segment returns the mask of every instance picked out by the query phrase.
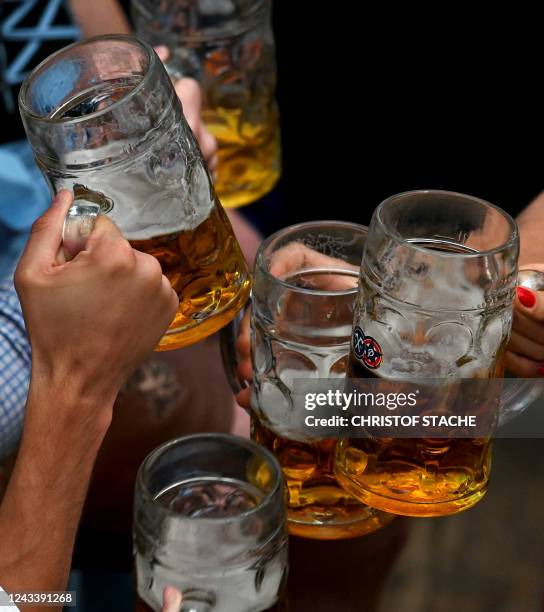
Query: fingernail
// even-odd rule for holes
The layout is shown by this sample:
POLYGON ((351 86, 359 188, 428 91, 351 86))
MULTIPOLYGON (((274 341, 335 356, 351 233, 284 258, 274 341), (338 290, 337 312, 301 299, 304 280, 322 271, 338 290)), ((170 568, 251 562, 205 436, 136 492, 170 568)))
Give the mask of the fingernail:
POLYGON ((61 204, 62 202, 62 192, 58 192, 60 193, 57 193, 52 201, 51 206, 57 206, 61 204))
POLYGON ((538 368, 537 373, 540 376, 544 376, 544 365, 543 365, 538 368))
POLYGON ((536 297, 532 291, 524 287, 517 287, 516 290, 518 299, 522 305, 528 308, 532 308, 536 302, 536 297))
POLYGON ((63 189, 57 193, 54 198, 52 202, 52 206, 57 206, 64 205, 64 204, 69 196, 70 196, 70 192, 65 189, 63 189))
POLYGON ((164 590, 163 596, 165 604, 170 605, 181 605, 181 597, 179 591, 173 587, 167 586, 164 590))

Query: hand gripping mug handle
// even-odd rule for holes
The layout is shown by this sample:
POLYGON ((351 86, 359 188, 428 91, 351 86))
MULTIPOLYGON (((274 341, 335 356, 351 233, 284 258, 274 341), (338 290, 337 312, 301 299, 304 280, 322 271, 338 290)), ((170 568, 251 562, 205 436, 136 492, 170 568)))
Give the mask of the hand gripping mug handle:
MULTIPOLYGON (((503 426, 522 413, 541 396, 541 385, 535 382, 535 379, 523 379, 509 378, 506 386, 503 390, 502 400, 499 415, 499 426, 503 426)), ((544 272, 536 270, 527 269, 518 271, 517 284, 535 291, 544 291, 544 272)))
POLYGON ((238 370, 239 363, 238 352, 236 348, 236 344, 239 334, 241 324, 247 310, 251 304, 251 296, 243 309, 239 311, 233 320, 221 329, 219 333, 220 339, 220 350, 224 370, 227 380, 235 396, 241 391, 249 386, 249 382, 240 376, 238 370))

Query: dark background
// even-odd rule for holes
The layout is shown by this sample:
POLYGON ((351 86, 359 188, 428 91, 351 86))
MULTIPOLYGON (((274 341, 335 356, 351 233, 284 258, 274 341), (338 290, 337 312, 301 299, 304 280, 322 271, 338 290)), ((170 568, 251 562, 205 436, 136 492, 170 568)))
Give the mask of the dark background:
MULTIPOLYGON (((386 196, 412 188, 443 188, 478 195, 516 214, 541 190, 543 130, 542 63, 540 15, 510 9, 478 11, 471 5, 408 5, 406 9, 389 3, 337 2, 303 2, 295 0, 273 0, 273 24, 277 43, 278 95, 283 144, 283 176, 275 194, 265 203, 275 208, 270 231, 301 220, 333 218, 368 223, 373 210, 386 196)), ((0 143, 25 136, 17 113, 1 117, 0 143)), ((57 41, 40 49, 36 62, 68 41, 57 41)), ((0 17, 16 5, 0 1, 0 17)), ((70 22, 68 14, 58 11, 57 24, 70 22)), ((30 12, 27 23, 34 23, 37 17, 30 12)), ((16 53, 16 44, 12 42, 8 52, 16 53)), ((121 1, 128 11, 129 0, 121 1)))
POLYGON ((277 42, 278 90, 282 129, 284 174, 279 187, 284 209, 278 227, 303 219, 337 218, 367 223, 374 207, 390 194, 416 188, 442 188, 478 195, 508 210, 514 216, 542 189, 542 121, 544 109, 540 91, 541 53, 536 32, 531 31, 535 16, 490 11, 478 16, 475 10, 437 8, 403 9, 386 2, 380 10, 367 10, 364 3, 313 3, 277 0, 274 5, 274 28, 277 42))

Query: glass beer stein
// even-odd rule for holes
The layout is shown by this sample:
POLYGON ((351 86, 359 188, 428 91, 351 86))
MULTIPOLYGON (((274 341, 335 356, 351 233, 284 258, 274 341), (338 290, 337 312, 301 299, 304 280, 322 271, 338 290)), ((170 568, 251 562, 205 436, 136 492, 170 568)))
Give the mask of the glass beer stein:
POLYGON ((251 324, 251 336, 253 364, 252 406, 252 438, 273 452, 282 467, 288 491, 288 527, 291 534, 317 539, 335 539, 359 536, 376 530, 391 520, 392 516, 363 505, 339 486, 333 472, 335 439, 312 436, 310 430, 303 426, 301 417, 302 405, 296 400, 298 379, 343 378, 346 372, 360 261, 366 237, 366 228, 355 224, 331 221, 306 223, 289 227, 274 234, 261 245, 256 257, 251 324))
POLYGON ((173 77, 192 77, 200 83, 203 91, 203 121, 218 141, 218 162, 215 188, 223 205, 229 207, 243 205, 257 200, 271 190, 280 176, 280 144, 275 89, 276 74, 274 41, 270 23, 271 0, 209 0, 205 2, 193 0, 132 0, 132 14, 137 34, 154 46, 166 45, 171 53, 166 66, 173 77))
POLYGON ((182 612, 254 612, 283 609, 282 598, 287 573, 288 549, 282 475, 276 460, 267 450, 246 439, 227 434, 198 434, 173 440, 156 449, 145 459, 138 473, 135 493, 134 516, 134 548, 139 609, 160 610, 164 586, 174 586, 183 593, 182 612))
MULTIPOLYGON (((348 376, 357 389, 364 389, 364 379, 399 380, 439 379, 439 392, 445 395, 464 379, 488 379, 503 376, 505 350, 510 334, 519 242, 515 222, 499 208, 475 197, 442 191, 416 191, 396 195, 386 200, 376 209, 370 227, 361 268, 359 298, 357 302, 348 376), (362 333, 368 350, 356 345, 362 333)), ((366 504, 382 510, 409 516, 437 516, 455 513, 475 505, 486 492, 490 470, 491 454, 491 437, 433 439, 366 437, 341 440, 337 446, 335 473, 344 488, 366 504)))
POLYGON ((22 86, 19 99, 21 116, 38 165, 45 176, 53 193, 63 188, 73 190, 77 202, 99 204, 102 213, 109 215, 134 248, 155 256, 179 297, 180 304, 174 320, 157 348, 163 350, 189 345, 215 332, 232 319, 249 297, 250 281, 246 264, 229 222, 216 196, 198 145, 183 116, 181 106, 165 69, 151 47, 135 38, 124 36, 104 36, 71 45, 50 56, 29 75, 22 86))

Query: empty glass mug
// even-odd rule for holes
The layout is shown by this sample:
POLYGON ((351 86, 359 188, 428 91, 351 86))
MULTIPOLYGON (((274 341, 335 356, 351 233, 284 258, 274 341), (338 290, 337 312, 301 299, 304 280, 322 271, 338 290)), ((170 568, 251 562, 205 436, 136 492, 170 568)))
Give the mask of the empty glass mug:
POLYGON ((38 165, 45 176, 53 193, 63 188, 73 190, 78 205, 98 204, 102 213, 111 217, 134 248, 155 256, 179 297, 180 304, 174 320, 157 348, 164 350, 189 345, 215 332, 232 319, 249 297, 250 281, 246 264, 229 222, 216 196, 198 145, 183 116, 181 105, 163 65, 151 47, 135 38, 126 36, 104 36, 70 45, 45 59, 24 81, 19 98, 21 116, 38 165))
POLYGON ((157 448, 143 462, 137 477, 134 512, 134 548, 138 598, 153 610, 161 610, 163 587, 174 586, 183 593, 182 612, 255 612, 279 608, 287 573, 287 534, 282 474, 276 460, 267 450, 246 439, 226 434, 197 434, 176 439, 157 448))
MULTIPOLYGON (((499 208, 475 197, 442 191, 415 191, 392 196, 377 208, 372 218, 362 263, 348 378, 358 379, 357 388, 364 391, 364 380, 369 378, 385 380, 440 379, 439 393, 455 392, 459 379, 488 379, 503 376, 506 346, 510 335, 519 243, 516 223, 499 208)), ((382 510, 410 516, 435 516, 455 513, 473 506, 485 495, 489 477, 491 457, 491 437, 434 439, 418 438, 367 437, 341 440, 337 445, 335 472, 343 487, 363 502, 382 510)))
POLYGON ((272 451, 282 467, 288 490, 288 527, 291 534, 318 539, 334 539, 358 536, 374 531, 390 521, 392 516, 363 505, 340 487, 333 472, 335 439, 315 437, 303 424, 297 388, 297 379, 343 378, 346 372, 359 270, 367 229, 359 225, 337 221, 304 223, 281 230, 263 242, 256 257, 251 322, 251 337, 253 364, 252 407, 252 438, 272 451))
POLYGON ((275 92, 276 73, 274 40, 270 22, 271 4, 269 0, 151 0, 132 0, 132 15, 137 34, 154 46, 165 45, 171 52, 166 66, 173 77, 187 76, 196 79, 201 85, 203 93, 203 121, 218 141, 218 163, 215 187, 222 204, 229 207, 254 202, 271 190, 280 176, 280 143, 275 92))

